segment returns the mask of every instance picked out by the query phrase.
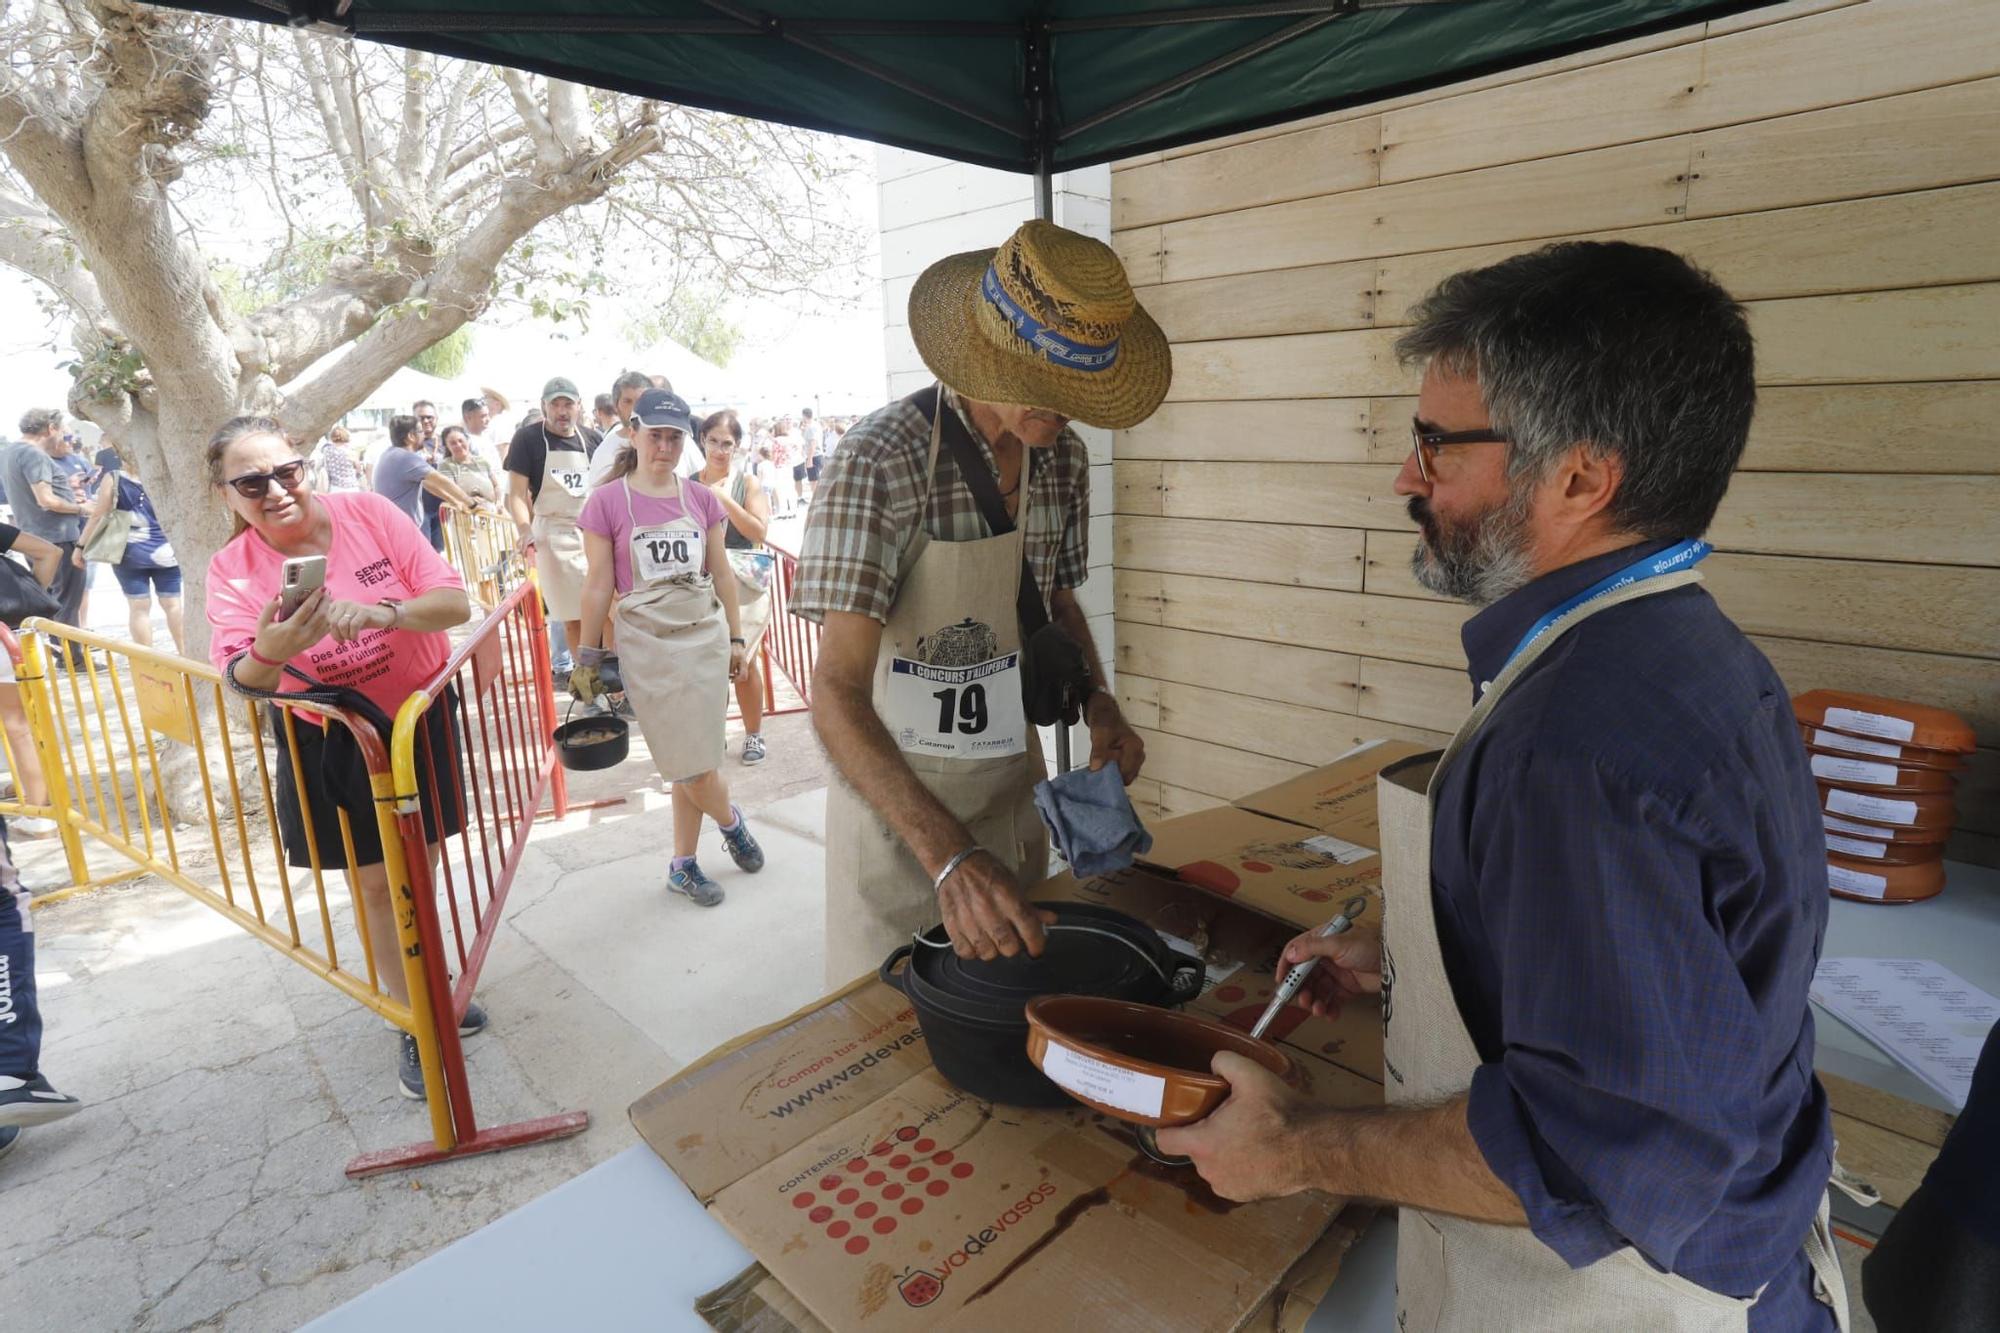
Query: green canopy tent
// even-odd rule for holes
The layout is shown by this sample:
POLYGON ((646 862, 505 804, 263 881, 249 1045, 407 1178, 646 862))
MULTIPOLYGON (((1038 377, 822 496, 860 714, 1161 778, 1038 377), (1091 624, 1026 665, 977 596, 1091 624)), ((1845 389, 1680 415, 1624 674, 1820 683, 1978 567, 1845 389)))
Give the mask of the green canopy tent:
POLYGON ((1046 217, 1051 173, 1199 141, 1449 83, 1766 4, 1771 0, 1192 0, 604 0, 181 0, 179 6, 234 17, 312 26, 669 101, 853 136, 990 167, 1035 173, 1046 217))

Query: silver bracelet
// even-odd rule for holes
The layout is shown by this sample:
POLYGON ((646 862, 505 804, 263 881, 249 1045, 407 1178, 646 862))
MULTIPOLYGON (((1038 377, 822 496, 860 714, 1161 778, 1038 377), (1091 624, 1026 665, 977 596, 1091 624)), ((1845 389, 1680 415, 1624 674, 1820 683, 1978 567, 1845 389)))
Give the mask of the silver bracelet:
POLYGON ((934 892, 941 891, 944 884, 966 860, 982 849, 976 843, 955 854, 945 865, 934 880, 934 892))

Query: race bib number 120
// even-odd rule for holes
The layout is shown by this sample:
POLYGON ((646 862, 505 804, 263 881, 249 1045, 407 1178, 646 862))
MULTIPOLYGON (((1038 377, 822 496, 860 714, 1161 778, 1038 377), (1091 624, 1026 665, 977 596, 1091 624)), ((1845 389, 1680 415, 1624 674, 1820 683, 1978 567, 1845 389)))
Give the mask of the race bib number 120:
POLYGON ((637 530, 631 539, 636 578, 639 583, 691 575, 701 571, 705 554, 700 533, 685 527, 657 526, 637 530))
POLYGON ((938 667, 899 657, 892 660, 887 693, 887 725, 901 750, 949 758, 976 759, 1025 753, 1027 728, 1021 693, 1019 654, 1014 652, 970 667, 938 667))

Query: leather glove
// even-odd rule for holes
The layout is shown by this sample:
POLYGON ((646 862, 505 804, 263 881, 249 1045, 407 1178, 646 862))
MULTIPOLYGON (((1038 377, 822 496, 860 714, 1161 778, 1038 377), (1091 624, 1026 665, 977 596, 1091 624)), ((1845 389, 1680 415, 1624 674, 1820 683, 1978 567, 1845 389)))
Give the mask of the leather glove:
POLYGON ((569 686, 572 696, 581 702, 588 703, 592 702, 604 692, 599 668, 593 666, 579 665, 572 670, 569 677, 569 686))

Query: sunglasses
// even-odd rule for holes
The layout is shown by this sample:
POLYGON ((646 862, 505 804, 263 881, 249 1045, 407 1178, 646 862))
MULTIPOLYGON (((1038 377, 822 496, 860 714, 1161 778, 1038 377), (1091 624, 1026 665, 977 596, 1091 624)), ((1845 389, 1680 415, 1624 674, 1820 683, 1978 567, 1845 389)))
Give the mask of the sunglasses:
POLYGON ((295 492, 305 481, 307 466, 304 460, 293 460, 278 467, 269 472, 248 474, 228 479, 226 483, 247 499, 257 500, 265 497, 271 484, 275 482, 287 492, 295 492))
POLYGON ((1435 482, 1436 449, 1443 446, 1490 443, 1508 444, 1512 442, 1509 436, 1490 427, 1457 431, 1426 430, 1417 418, 1413 418, 1411 425, 1412 448, 1416 456, 1421 477, 1427 484, 1435 482))

